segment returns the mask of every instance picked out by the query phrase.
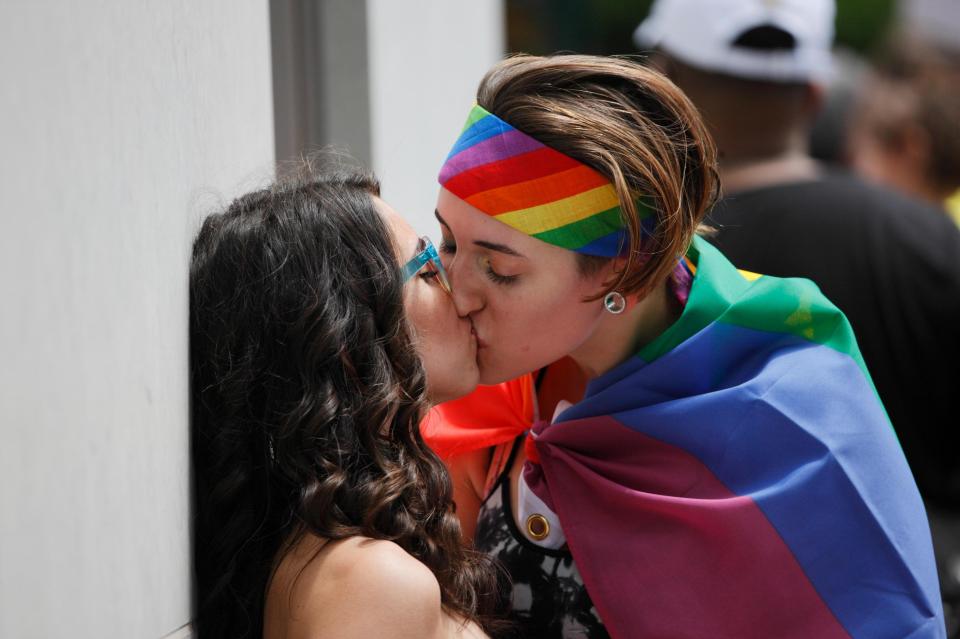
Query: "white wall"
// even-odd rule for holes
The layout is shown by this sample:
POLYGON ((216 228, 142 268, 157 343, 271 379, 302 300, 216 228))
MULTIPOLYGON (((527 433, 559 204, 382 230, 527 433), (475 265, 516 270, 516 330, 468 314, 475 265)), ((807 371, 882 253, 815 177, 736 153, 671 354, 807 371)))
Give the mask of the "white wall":
POLYGON ((189 247, 199 216, 197 193, 214 190, 232 198, 247 176, 268 171, 274 158, 267 0, 101 0, 84 2, 6 1, 0 4, 0 53, 5 75, 0 87, 0 534, 0 638, 158 638, 175 631, 189 621, 187 278, 189 247))
POLYGON ((438 187, 436 178, 443 161, 459 134, 475 98, 477 85, 488 68, 503 56, 505 44, 504 0, 367 0, 367 30, 371 120, 372 164, 383 184, 383 196, 421 232, 436 237, 440 233, 433 215, 438 187))
MULTIPOLYGON (((187 637, 190 608, 187 334, 187 271, 190 243, 212 191, 228 199, 270 175, 274 145, 268 0, 96 0, 81 3, 11 0, 0 3, 0 54, 5 70, 0 89, 0 536, 0 638, 187 637)), ((437 233, 432 217, 437 171, 462 126, 481 76, 504 52, 503 0, 367 0, 365 29, 370 131, 327 114, 330 143, 369 139, 372 164, 384 183, 384 196, 424 232, 437 233)), ((324 0, 332 7, 322 28, 329 34, 330 18, 345 0, 324 0)), ((348 103, 329 68, 324 83, 348 103)), ((323 64, 340 64, 329 54, 323 64)))

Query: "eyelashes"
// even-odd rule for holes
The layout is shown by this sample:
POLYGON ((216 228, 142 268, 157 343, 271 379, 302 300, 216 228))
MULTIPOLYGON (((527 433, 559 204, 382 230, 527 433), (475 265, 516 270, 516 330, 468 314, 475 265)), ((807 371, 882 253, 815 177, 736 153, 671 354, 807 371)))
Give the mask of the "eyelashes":
POLYGON ((518 276, 514 275, 509 276, 500 274, 494 271, 489 264, 485 268, 485 272, 488 278, 495 283, 501 285, 509 285, 515 283, 518 276))
POLYGON ((430 281, 430 283, 439 284, 439 273, 435 270, 424 269, 420 274, 419 272, 419 277, 424 280, 430 281))
MULTIPOLYGON (((483 269, 486 276, 489 280, 498 285, 507 286, 516 283, 519 276, 515 275, 503 275, 495 271, 492 267, 489 258, 483 258, 483 269)), ((456 255, 456 245, 450 243, 446 240, 442 240, 438 249, 441 254, 448 255, 456 255)))

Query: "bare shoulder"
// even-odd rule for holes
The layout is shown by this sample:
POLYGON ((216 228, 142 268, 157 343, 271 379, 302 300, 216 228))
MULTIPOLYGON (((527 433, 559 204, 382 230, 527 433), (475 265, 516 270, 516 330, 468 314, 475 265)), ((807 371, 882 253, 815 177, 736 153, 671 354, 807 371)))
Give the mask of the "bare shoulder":
POLYGON ((289 588, 285 636, 294 638, 320 636, 347 639, 376 636, 403 638, 445 637, 446 620, 441 605, 440 587, 433 573, 422 563, 392 542, 365 538, 351 538, 331 543, 307 563, 289 588))
POLYGON ((381 604, 433 608, 439 609, 441 598, 439 583, 430 569, 393 542, 366 538, 353 538, 344 541, 332 550, 332 568, 335 572, 334 577, 343 588, 359 597, 375 597, 381 604))

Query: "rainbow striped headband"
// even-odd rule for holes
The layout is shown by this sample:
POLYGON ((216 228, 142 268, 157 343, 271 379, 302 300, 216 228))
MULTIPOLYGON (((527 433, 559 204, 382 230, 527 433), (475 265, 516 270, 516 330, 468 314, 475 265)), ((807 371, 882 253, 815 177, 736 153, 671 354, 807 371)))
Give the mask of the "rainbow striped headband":
MULTIPOLYGON (((614 257, 626 251, 628 244, 617 194, 610 181, 594 169, 537 141, 476 104, 471 111, 463 130, 440 171, 439 182, 447 190, 486 214, 524 233, 554 245, 588 255, 614 257)), ((645 234, 652 234, 655 217, 646 205, 638 203, 645 234)))

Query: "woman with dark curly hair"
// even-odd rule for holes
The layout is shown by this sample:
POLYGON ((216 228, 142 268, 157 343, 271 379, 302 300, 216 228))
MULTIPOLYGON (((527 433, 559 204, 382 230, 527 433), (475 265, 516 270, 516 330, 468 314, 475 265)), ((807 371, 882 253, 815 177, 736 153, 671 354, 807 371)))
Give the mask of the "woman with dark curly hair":
POLYGON ((377 181, 361 172, 339 170, 248 194, 205 220, 194 244, 190 275, 191 312, 192 434, 196 508, 195 548, 197 631, 199 639, 258 637, 433 637, 480 636, 496 578, 483 557, 463 549, 446 470, 420 437, 418 425, 430 403, 455 398, 472 390, 478 379, 475 338, 470 321, 456 314, 443 268, 430 241, 420 237, 380 198, 377 181))

